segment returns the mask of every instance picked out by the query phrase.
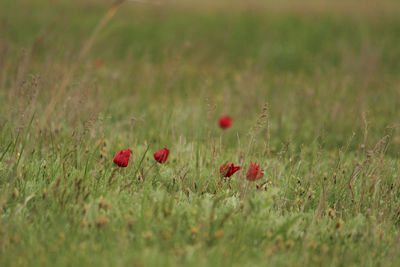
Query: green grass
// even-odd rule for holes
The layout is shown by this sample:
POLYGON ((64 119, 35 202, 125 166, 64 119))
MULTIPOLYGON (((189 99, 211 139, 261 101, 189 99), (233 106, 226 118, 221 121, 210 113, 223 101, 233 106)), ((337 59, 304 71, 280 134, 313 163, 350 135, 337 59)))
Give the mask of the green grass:
POLYGON ((283 9, 277 12, 266 9, 199 9, 166 4, 159 6, 125 3, 96 39, 93 47, 69 82, 66 93, 46 115, 46 109, 66 74, 74 65, 82 46, 109 6, 108 1, 15 1, 7 0, 0 3, 0 167, 0 266, 367 266, 396 266, 400 264, 400 163, 399 159, 400 141, 400 18, 395 11, 373 15, 350 9, 345 12, 334 10, 315 11, 283 9), (265 171, 263 180, 249 184, 244 177, 251 161, 259 163, 265 171), (113 164, 113 155, 123 148, 131 148, 133 152, 128 168, 120 169, 113 164), (244 168, 227 180, 220 180, 218 172, 219 166, 228 160, 244 168), (165 165, 154 164, 153 153, 166 145, 172 151, 165 165), (217 125, 218 116, 230 114, 236 120, 230 129, 223 131, 217 125), (104 62, 101 68, 94 67, 97 60, 104 62))

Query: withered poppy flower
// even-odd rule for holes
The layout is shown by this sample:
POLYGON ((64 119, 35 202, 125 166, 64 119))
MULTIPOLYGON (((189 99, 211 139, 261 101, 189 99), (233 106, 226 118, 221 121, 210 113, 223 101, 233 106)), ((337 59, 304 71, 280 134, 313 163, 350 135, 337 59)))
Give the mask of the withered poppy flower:
POLYGON ((220 173, 221 177, 228 177, 232 176, 235 172, 241 169, 241 167, 239 166, 234 166, 234 164, 232 163, 226 163, 221 166, 220 167, 220 173))
POLYGON ((252 163, 251 164, 248 171, 246 175, 246 179, 250 181, 254 181, 259 180, 263 177, 264 173, 263 174, 264 170, 262 168, 260 171, 260 166, 256 164, 252 163))

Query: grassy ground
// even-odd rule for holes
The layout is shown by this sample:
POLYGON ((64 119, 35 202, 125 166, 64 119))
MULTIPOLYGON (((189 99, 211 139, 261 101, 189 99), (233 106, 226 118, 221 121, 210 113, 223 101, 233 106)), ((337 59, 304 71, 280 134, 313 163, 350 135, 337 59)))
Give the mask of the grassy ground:
POLYGON ((400 159, 400 9, 392 2, 370 2, 325 6, 312 1, 302 6, 258 4, 222 6, 170 3, 153 5, 130 2, 124 4, 95 37, 92 48, 82 53, 94 29, 110 6, 110 1, 7 1, 0 2, 0 203, 0 266, 262 266, 266 265, 291 266, 384 266, 400 264, 400 159), (244 178, 251 161, 259 163, 266 173, 262 181, 249 184, 244 178), (133 152, 128 168, 120 169, 113 164, 113 155, 123 148, 131 148, 133 152), (220 180, 218 167, 227 160, 244 167, 228 180, 220 180), (155 166, 152 154, 166 145, 172 151, 166 164, 155 166), (236 120, 231 128, 223 132, 217 125, 218 116, 230 114, 236 120))

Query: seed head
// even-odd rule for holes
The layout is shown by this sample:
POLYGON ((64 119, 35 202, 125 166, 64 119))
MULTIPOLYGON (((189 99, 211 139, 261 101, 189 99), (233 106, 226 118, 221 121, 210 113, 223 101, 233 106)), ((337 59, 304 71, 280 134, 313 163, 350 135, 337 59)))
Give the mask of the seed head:
POLYGON ((103 215, 99 216, 96 220, 96 226, 100 228, 101 227, 106 226, 109 222, 109 220, 104 216, 103 215))

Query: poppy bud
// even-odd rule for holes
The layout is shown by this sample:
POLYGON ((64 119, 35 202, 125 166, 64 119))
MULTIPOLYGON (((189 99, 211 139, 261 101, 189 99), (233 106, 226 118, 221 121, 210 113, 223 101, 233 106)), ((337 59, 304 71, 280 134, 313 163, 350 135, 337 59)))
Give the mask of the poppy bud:
POLYGON ((114 163, 120 167, 127 167, 128 165, 129 160, 131 152, 131 150, 129 149, 123 149, 114 156, 114 163))
POLYGON ((220 173, 221 177, 228 177, 232 176, 235 172, 241 169, 241 167, 239 166, 234 166, 234 164, 232 163, 226 163, 221 166, 220 167, 220 173))
POLYGON ((221 116, 219 119, 219 126, 223 129, 225 130, 226 129, 231 127, 233 123, 233 120, 228 116, 221 116))
POLYGON ((246 179, 249 181, 254 181, 259 180, 263 177, 264 173, 262 172, 265 170, 261 169, 260 171, 260 166, 256 164, 252 163, 251 164, 248 171, 246 175, 246 179))
POLYGON ((169 151, 166 146, 165 148, 162 149, 158 151, 154 154, 154 158, 157 162, 162 163, 166 162, 167 159, 169 155, 169 151))

